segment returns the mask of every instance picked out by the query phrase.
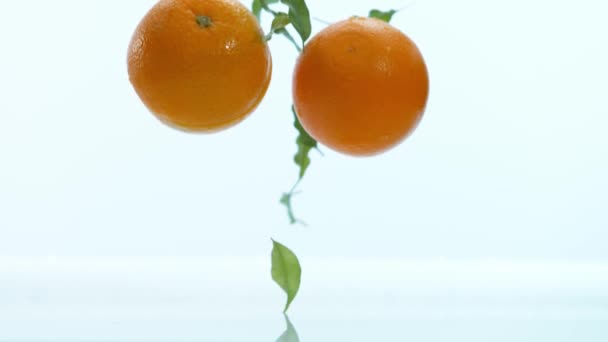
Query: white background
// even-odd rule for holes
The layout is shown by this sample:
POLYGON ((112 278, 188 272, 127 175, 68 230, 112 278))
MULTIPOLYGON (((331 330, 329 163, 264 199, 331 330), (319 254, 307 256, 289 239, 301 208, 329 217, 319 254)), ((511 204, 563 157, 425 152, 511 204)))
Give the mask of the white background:
MULTIPOLYGON (((605 335, 608 241, 608 134, 608 31, 606 2, 599 0, 563 1, 420 0, 412 2, 388 0, 308 1, 313 16, 332 23, 353 14, 365 15, 370 8, 405 8, 392 22, 417 42, 427 61, 432 84, 428 109, 420 127, 403 145, 379 157, 360 159, 341 156, 323 147, 324 157, 312 152, 313 162, 294 202, 296 214, 309 223, 308 227, 290 226, 278 199, 292 185, 298 171, 291 161, 295 148, 290 107, 290 81, 296 53, 282 38, 273 39, 274 76, 268 94, 258 110, 239 126, 215 135, 188 135, 161 125, 142 105, 128 82, 125 53, 134 28, 155 0, 105 0, 0 1, 0 277, 0 321, 5 322, 0 338, 151 338, 216 340, 231 335, 233 340, 272 340, 285 326, 278 312, 284 298, 268 277, 271 236, 297 251, 305 270, 303 288, 293 307, 300 334, 312 341, 404 336, 417 340, 531 340, 599 340, 605 335)), ((315 20, 315 31, 325 26, 315 20)))
MULTIPOLYGON (((0 211, 0 255, 117 255, 214 255, 267 255, 271 236, 288 244, 304 256, 337 256, 431 258, 608 259, 608 181, 607 136, 608 44, 607 4, 601 0, 565 1, 372 1, 308 1, 313 16, 333 22, 354 14, 365 15, 369 8, 405 8, 392 22, 416 41, 426 58, 431 78, 431 96, 425 118, 416 133, 400 147, 376 158, 358 159, 338 155, 324 148, 325 158, 312 152, 313 163, 295 202, 296 214, 310 223, 308 228, 290 227, 278 199, 294 182, 297 171, 291 160, 295 149, 290 110, 290 76, 297 53, 284 39, 273 39, 274 73, 270 89, 260 108, 240 126, 215 135, 188 135, 161 125, 142 105, 129 84, 126 68, 126 51, 133 29, 155 1, 57 1, 0 1, 0 211)), ((315 31, 325 26, 314 20, 315 31)))

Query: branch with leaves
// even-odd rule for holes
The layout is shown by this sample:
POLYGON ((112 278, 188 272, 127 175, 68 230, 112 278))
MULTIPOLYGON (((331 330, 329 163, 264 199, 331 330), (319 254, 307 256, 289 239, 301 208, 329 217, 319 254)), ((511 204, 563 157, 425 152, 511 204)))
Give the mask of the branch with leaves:
MULTIPOLYGON (((308 8, 304 0, 253 0, 252 11, 259 21, 263 11, 271 14, 273 18, 269 32, 265 36, 266 41, 270 41, 277 34, 284 36, 294 45, 298 52, 302 51, 312 32, 311 16, 308 8), (289 31, 290 26, 296 31, 302 41, 300 45, 289 31), (270 6, 281 5, 287 6, 287 12, 274 9, 270 6)), ((279 242, 272 240, 273 244, 271 259, 272 263, 271 274, 273 279, 287 295, 287 300, 284 310, 286 312, 295 298, 300 288, 302 270, 298 259, 294 252, 279 242)), ((283 194, 280 201, 286 208, 290 223, 294 224, 298 223, 306 225, 304 221, 297 219, 294 213, 292 204, 293 196, 297 194, 297 189, 311 163, 310 152, 314 149, 321 153, 318 142, 305 130, 298 118, 295 106, 291 105, 294 118, 294 126, 298 133, 296 140, 297 150, 293 160, 299 169, 297 180, 289 192, 283 194)), ((389 22, 397 11, 393 10, 387 11, 374 10, 370 10, 369 17, 377 18, 389 22)))
MULTIPOLYGON (((294 45, 298 52, 301 52, 303 47, 310 36, 312 31, 312 27, 309 10, 304 0, 254 0, 252 6, 252 11, 260 21, 262 12, 265 11, 273 16, 271 27, 265 38, 268 42, 276 34, 280 34, 284 36, 294 45), (280 3, 287 6, 287 12, 273 10, 269 5, 280 3), (301 38, 301 45, 294 39, 287 27, 292 26, 301 38)), ((317 141, 306 132, 299 121, 295 108, 292 104, 292 111, 294 115, 294 126, 297 130, 299 134, 296 140, 298 146, 298 150, 294 158, 295 163, 300 167, 299 175, 296 182, 289 192, 283 194, 279 202, 286 207, 290 223, 293 224, 299 223, 305 225, 305 222, 296 218, 293 210, 292 201, 293 197, 296 193, 297 187, 302 179, 310 163, 309 153, 311 149, 318 149, 317 141)))

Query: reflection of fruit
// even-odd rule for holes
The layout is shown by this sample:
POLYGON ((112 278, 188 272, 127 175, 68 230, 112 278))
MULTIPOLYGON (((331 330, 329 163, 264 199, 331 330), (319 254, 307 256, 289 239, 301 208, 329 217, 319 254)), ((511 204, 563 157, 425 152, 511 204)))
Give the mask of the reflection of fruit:
POLYGON ((304 128, 320 142, 335 150, 352 155, 361 156, 378 154, 398 144, 413 131, 421 118, 427 102, 429 84, 426 66, 422 56, 415 44, 401 32, 383 21, 376 19, 355 17, 332 25, 320 32, 307 44, 296 65, 293 82, 293 95, 298 116, 304 128))
POLYGON ((244 6, 236 0, 160 0, 146 15, 134 33, 128 52, 128 65, 130 80, 143 103, 165 123, 184 130, 210 132, 226 128, 239 122, 255 109, 264 96, 270 81, 272 64, 270 52, 265 42, 263 33, 254 15, 244 6))

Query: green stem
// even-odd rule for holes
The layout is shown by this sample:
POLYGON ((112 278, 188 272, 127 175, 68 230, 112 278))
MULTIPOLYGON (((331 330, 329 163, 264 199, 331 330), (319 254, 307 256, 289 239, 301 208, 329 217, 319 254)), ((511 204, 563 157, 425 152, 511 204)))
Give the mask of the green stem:
POLYGON ((198 16, 197 15, 196 20, 198 24, 201 28, 207 28, 211 26, 212 25, 212 21, 210 17, 206 16, 198 16))
POLYGON ((270 8, 266 1, 267 0, 260 0, 261 6, 262 4, 262 9, 263 9, 268 12, 276 16, 278 15, 278 12, 275 11, 270 8))

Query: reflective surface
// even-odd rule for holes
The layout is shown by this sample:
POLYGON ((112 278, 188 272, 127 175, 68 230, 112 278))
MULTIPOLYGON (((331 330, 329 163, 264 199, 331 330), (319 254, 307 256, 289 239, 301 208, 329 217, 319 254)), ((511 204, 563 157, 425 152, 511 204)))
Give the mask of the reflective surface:
POLYGON ((282 314, 283 294, 270 280, 268 261, 264 258, 240 259, 106 258, 22 259, 0 258, 0 341, 333 341, 605 341, 608 336, 608 264, 513 261, 468 261, 342 260, 306 260, 302 291, 291 308, 288 321, 282 314))

